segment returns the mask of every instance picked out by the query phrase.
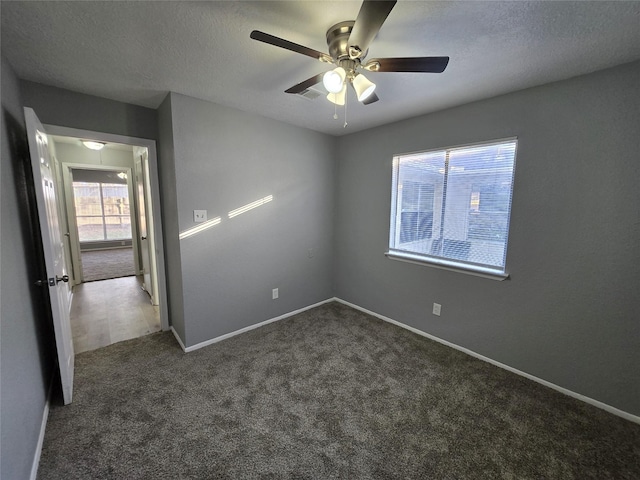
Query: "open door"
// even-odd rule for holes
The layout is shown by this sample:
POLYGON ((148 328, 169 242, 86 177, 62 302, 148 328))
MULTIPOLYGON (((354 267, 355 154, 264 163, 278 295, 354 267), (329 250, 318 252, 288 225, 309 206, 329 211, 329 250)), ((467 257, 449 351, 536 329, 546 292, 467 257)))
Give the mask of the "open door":
POLYGON ((134 161, 137 201, 137 214, 140 254, 140 258, 143 272, 143 287, 151 297, 151 302, 154 306, 159 304, 159 297, 157 281, 157 264, 156 253, 153 246, 155 245, 155 236, 154 219, 151 199, 149 178, 148 149, 140 147, 134 147, 134 161))
POLYGON ((64 243, 61 235, 56 197, 55 179, 48 138, 41 123, 32 109, 25 107, 24 109, 36 196, 39 223, 41 232, 47 278, 39 280, 44 288, 49 288, 50 305, 54 328, 64 405, 71 403, 73 390, 74 354, 69 313, 68 277, 64 257, 64 243))
POLYGON ((151 270, 149 253, 149 243, 146 211, 145 178, 142 158, 142 154, 137 154, 135 160, 135 175, 136 183, 138 226, 140 253, 143 275, 143 289, 153 298, 153 290, 151 276, 151 270))

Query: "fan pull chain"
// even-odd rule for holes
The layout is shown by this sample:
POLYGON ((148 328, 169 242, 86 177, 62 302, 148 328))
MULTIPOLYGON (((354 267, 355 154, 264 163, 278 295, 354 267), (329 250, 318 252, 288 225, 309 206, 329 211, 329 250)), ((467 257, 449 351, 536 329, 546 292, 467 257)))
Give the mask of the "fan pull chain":
MULTIPOLYGON (((334 102, 334 113, 333 117, 336 121, 338 119, 337 110, 337 103, 334 102)), ((337 94, 334 94, 334 100, 336 99, 337 98, 337 94)))
POLYGON ((347 121, 347 109, 348 97, 348 93, 347 91, 345 95, 344 112, 344 123, 343 128, 346 128, 348 124, 347 121))

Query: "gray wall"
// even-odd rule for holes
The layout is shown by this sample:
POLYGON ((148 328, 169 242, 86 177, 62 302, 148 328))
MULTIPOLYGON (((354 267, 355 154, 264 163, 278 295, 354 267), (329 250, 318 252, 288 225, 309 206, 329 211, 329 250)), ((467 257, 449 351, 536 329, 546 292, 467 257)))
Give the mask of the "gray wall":
POLYGON ((0 297, 1 338, 0 353, 0 401, 1 407, 0 430, 0 479, 29 479, 54 366, 53 335, 51 322, 44 309, 46 291, 32 285, 35 280, 44 277, 41 244, 37 242, 39 231, 34 231, 30 221, 35 213, 31 208, 34 204, 30 167, 24 122, 19 84, 9 64, 2 58, 1 94, 2 98, 1 137, 1 184, 0 297))
POLYGON ((338 145, 338 175, 335 278, 337 296, 533 375, 631 413, 640 416, 640 274, 640 187, 640 134, 640 62, 475 103, 339 138, 338 145), (396 154, 513 136, 519 138, 507 265, 512 279, 502 282, 390 260, 383 255, 388 246, 392 155, 396 154), (430 314, 434 301, 443 305, 441 318, 430 314))
POLYGON ((180 241, 184 298, 185 344, 189 346, 289 312, 332 297, 334 173, 335 138, 230 108, 172 93, 171 102, 179 231, 194 227, 193 209, 207 209, 209 218, 222 217, 221 224, 180 241), (273 194, 273 201, 232 219, 227 218, 227 212, 273 194), (273 288, 279 288, 280 298, 274 301, 271 297, 273 288), (313 248, 313 257, 309 259, 308 250, 313 248))
POLYGON ((34 109, 42 123, 127 136, 157 140, 157 111, 152 109, 71 91, 59 88, 22 80, 21 87, 25 105, 34 109))
POLYGON ((171 103, 172 94, 169 94, 158 109, 158 128, 160 140, 158 144, 159 178, 161 197, 162 221, 164 232, 165 264, 167 284, 167 295, 170 323, 181 339, 185 337, 183 287, 179 237, 176 174, 174 148, 174 142, 173 121, 171 103))

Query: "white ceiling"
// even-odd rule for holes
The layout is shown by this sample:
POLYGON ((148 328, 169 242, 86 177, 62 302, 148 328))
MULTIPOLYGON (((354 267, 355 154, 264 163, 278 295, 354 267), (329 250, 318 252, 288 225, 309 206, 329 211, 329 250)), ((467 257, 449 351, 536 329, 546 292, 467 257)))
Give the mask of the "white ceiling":
POLYGON ((399 0, 370 48, 368 57, 450 56, 450 64, 443 74, 391 73, 366 73, 376 83, 379 102, 366 106, 357 103, 352 93, 348 103, 348 128, 343 128, 343 111, 339 111, 340 120, 333 120, 334 106, 322 97, 314 100, 283 93, 287 88, 331 67, 308 57, 249 39, 249 34, 254 28, 327 53, 325 31, 335 23, 356 18, 361 2, 286 1, 160 2, 133 1, 123 2, 1 2, 1 49, 20 78, 156 109, 169 90, 334 135, 341 135, 453 106, 570 77, 640 59, 640 1, 589 2, 585 1, 501 1, 440 2, 399 0))

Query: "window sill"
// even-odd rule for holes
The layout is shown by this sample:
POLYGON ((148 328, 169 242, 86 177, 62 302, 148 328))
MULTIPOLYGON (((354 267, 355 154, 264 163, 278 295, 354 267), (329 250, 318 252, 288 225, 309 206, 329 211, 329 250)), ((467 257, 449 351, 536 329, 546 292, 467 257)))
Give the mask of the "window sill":
POLYGON ((473 268, 444 260, 440 261, 432 260, 428 260, 421 256, 395 252, 385 252, 385 256, 392 260, 402 261, 404 262, 461 273, 499 281, 503 281, 509 279, 509 274, 499 272, 486 268, 479 267, 477 268, 473 268))

